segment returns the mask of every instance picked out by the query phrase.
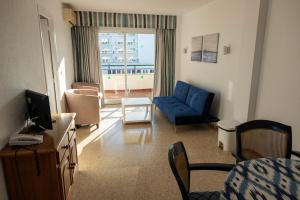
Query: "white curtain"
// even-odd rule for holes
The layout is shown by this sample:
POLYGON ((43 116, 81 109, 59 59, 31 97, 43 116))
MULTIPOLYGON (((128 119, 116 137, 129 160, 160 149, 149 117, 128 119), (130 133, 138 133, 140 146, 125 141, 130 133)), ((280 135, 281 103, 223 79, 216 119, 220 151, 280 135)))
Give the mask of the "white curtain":
MULTIPOLYGON (((100 53, 98 43, 98 27, 82 27, 76 26, 72 28, 72 34, 73 52, 75 72, 75 78, 76 82, 96 83, 100 85, 100 91, 103 95, 103 87, 102 72, 100 62, 100 53)), ((102 97, 102 104, 104 101, 102 97)))
POLYGON ((155 68, 154 85, 154 96, 169 96, 173 94, 174 85, 175 77, 175 60, 176 38, 176 30, 166 29, 157 29, 156 33, 156 37, 155 64, 156 70, 155 68))

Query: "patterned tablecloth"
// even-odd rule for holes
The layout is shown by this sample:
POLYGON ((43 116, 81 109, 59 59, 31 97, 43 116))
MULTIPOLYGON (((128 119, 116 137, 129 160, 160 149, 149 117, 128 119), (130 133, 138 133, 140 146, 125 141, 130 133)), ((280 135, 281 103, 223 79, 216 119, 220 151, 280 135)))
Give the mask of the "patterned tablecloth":
POLYGON ((268 200, 275 199, 300 199, 300 161, 285 159, 269 159, 263 158, 259 159, 241 162, 234 167, 230 172, 225 183, 224 187, 224 191, 220 199, 237 199, 241 200, 246 199, 264 199, 268 200))

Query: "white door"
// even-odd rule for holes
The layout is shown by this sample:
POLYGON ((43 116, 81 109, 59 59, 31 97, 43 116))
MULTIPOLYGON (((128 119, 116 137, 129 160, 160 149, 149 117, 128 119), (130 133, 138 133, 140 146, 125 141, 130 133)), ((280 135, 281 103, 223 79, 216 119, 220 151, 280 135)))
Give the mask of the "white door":
POLYGON ((41 30, 42 44, 43 54, 44 58, 45 72, 47 88, 47 90, 49 98, 50 108, 52 113, 53 113, 57 112, 57 108, 56 95, 55 86, 54 75, 52 57, 51 43, 49 32, 49 26, 48 19, 45 18, 41 16, 40 17, 41 30))

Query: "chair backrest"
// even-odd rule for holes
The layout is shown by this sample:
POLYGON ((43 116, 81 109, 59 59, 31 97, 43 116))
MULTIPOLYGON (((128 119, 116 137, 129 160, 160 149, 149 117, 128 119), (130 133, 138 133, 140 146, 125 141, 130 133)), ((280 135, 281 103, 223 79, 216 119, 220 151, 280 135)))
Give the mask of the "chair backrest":
POLYGON ((92 83, 80 82, 74 82, 71 87, 73 88, 71 89, 93 89, 97 90, 98 93, 100 90, 100 85, 96 83, 92 83))
POLYGON ((292 144, 292 140, 291 127, 277 122, 266 120, 254 120, 242 124, 236 127, 237 145, 237 156, 244 160, 248 160, 253 159, 265 157, 290 158, 291 156, 292 144))
POLYGON ((182 142, 177 142, 177 143, 170 145, 168 155, 169 163, 173 173, 175 177, 181 192, 183 199, 188 199, 188 194, 190 190, 190 176, 189 163, 185 148, 182 142))

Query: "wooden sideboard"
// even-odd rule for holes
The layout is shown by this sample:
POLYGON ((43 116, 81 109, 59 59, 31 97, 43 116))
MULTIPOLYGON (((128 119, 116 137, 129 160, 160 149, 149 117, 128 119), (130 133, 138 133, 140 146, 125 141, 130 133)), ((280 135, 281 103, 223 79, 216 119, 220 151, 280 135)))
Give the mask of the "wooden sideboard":
MULTIPOLYGON (((71 191, 74 181, 74 177, 78 162, 76 142, 76 132, 74 119, 76 114, 72 113, 63 113, 51 117, 56 120, 53 124, 53 129, 37 134, 43 134, 44 136, 42 144, 23 147, 13 147, 6 145, 0 152, 0 156, 2 161, 8 195, 10 200, 62 200, 71 199, 71 191)), ((25 131, 32 135, 36 133, 33 131, 25 131)))

